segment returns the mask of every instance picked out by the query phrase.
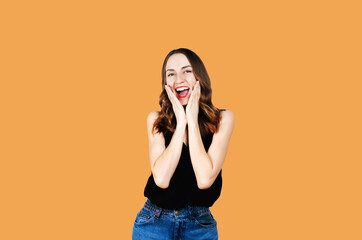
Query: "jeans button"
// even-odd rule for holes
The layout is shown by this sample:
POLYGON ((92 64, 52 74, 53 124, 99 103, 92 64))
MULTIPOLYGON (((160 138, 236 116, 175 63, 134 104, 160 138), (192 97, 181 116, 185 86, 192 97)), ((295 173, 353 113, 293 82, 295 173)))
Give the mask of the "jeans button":
POLYGON ((180 211, 176 210, 175 209, 175 214, 178 215, 180 214, 180 211))

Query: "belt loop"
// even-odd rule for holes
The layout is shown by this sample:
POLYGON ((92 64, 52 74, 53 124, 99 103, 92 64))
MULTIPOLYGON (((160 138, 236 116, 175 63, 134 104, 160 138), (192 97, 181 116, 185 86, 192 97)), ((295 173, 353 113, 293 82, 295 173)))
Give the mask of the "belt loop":
POLYGON ((161 215, 163 209, 160 207, 158 207, 156 211, 156 216, 155 214, 156 218, 159 218, 161 215))
POLYGON ((190 220, 193 220, 194 219, 192 206, 188 206, 188 213, 189 211, 190 220))

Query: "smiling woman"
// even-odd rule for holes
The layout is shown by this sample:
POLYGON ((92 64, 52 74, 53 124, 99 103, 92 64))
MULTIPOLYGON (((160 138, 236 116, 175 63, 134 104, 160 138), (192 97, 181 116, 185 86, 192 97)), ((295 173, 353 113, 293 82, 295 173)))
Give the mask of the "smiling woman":
POLYGON ((166 80, 167 84, 174 93, 178 98, 182 105, 186 105, 188 100, 190 96, 189 93, 190 88, 194 86, 196 82, 196 78, 192 72, 192 68, 186 56, 180 53, 178 53, 170 56, 167 62, 166 69, 166 80))
POLYGON ((135 219, 132 236, 133 240, 144 239, 199 239, 218 239, 218 233, 215 219, 209 209, 220 196, 222 184, 222 167, 225 160, 230 139, 234 128, 235 120, 233 113, 229 110, 216 108, 211 102, 211 82, 203 62, 195 53, 188 49, 180 48, 171 51, 165 58, 162 69, 162 90, 159 100, 161 111, 152 111, 147 118, 147 126, 149 145, 149 155, 151 174, 145 187, 144 194, 148 199, 135 219))

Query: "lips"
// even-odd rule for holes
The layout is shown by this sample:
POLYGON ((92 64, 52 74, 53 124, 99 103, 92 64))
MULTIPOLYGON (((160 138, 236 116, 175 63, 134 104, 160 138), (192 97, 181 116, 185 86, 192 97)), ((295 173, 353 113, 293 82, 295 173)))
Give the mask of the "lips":
POLYGON ((179 98, 183 98, 187 97, 187 96, 189 92, 189 88, 186 86, 182 86, 178 87, 174 90, 176 90, 176 93, 179 98))

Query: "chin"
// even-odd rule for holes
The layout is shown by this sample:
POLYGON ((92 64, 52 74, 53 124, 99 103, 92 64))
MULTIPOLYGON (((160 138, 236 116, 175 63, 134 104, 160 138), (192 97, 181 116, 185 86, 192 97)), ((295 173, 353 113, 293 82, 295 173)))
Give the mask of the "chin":
POLYGON ((190 99, 181 99, 184 101, 180 101, 180 98, 179 101, 180 102, 182 106, 186 107, 188 103, 188 100, 190 99))

